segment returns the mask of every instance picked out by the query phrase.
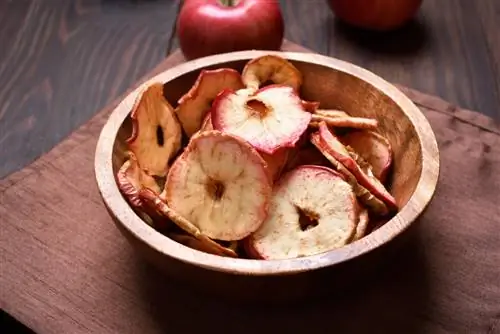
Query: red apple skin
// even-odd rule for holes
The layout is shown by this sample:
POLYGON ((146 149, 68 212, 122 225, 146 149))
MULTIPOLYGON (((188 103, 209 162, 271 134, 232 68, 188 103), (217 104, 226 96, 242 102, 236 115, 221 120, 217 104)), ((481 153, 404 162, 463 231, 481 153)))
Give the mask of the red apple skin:
POLYGON ((283 41, 284 31, 284 22, 278 0, 234 0, 234 6, 225 6, 221 0, 185 0, 177 21, 177 34, 182 52, 187 59, 193 59, 220 53, 253 49, 268 50, 279 50, 283 41))
POLYGON ((423 0, 326 0, 334 14, 343 21, 353 26, 361 28, 379 31, 386 31, 395 29, 403 25, 412 19, 422 4, 423 0))

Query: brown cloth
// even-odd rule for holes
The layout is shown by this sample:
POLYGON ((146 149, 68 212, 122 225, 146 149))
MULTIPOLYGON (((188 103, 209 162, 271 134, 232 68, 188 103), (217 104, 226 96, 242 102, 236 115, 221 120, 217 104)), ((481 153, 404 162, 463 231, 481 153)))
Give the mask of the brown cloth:
MULTIPOLYGON (((94 179, 93 160, 97 136, 111 109, 107 108, 46 155, 31 165, 0 182, 0 266, 0 307, 39 333, 199 333, 205 331, 216 331, 220 333, 334 333, 500 333, 500 129, 490 119, 477 113, 457 108, 438 98, 402 88, 427 116, 436 134, 440 147, 442 170, 436 194, 417 228, 417 237, 404 246, 391 264, 372 277, 369 284, 361 285, 349 293, 325 300, 271 308, 230 305, 192 292, 175 284, 139 258, 114 226, 103 205, 94 179)), ((156 71, 163 70, 183 60, 178 53, 163 62, 156 71)))

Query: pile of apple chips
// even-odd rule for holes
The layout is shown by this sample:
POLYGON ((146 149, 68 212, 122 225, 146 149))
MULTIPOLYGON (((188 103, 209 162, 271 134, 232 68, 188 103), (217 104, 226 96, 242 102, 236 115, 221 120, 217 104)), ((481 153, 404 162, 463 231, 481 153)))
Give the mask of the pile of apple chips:
POLYGON ((378 124, 376 119, 353 117, 343 111, 322 109, 318 102, 301 100, 299 93, 304 78, 299 70, 286 60, 272 54, 250 60, 241 72, 227 68, 202 71, 191 89, 180 99, 175 110, 165 98, 162 83, 149 84, 139 95, 130 115, 133 125, 132 134, 128 140, 128 159, 119 170, 117 178, 121 191, 130 204, 145 221, 172 239, 191 248, 223 256, 262 259, 284 259, 313 255, 341 247, 359 239, 390 218, 398 210, 395 200, 387 190, 385 185, 392 159, 391 146, 387 139, 376 132, 378 124))

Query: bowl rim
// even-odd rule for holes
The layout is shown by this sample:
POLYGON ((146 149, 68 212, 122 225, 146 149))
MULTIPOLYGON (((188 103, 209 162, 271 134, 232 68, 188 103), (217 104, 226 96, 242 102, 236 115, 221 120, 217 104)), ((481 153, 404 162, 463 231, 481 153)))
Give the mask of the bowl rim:
POLYGON ((192 265, 210 270, 233 274, 254 275, 276 275, 293 274, 322 268, 345 262, 369 252, 390 241, 409 227, 426 208, 434 195, 439 176, 440 163, 438 145, 433 131, 426 117, 408 97, 395 86, 372 72, 351 63, 331 57, 312 53, 256 50, 250 50, 220 54, 197 59, 180 64, 154 76, 141 84, 124 98, 112 111, 101 131, 96 148, 94 164, 95 175, 99 190, 104 203, 110 212, 122 226, 137 239, 151 247, 161 254, 192 265), (123 197, 115 180, 112 162, 113 150, 115 139, 122 124, 128 115, 138 95, 145 87, 154 82, 166 83, 188 73, 210 66, 235 61, 243 61, 267 54, 275 54, 294 61, 312 63, 346 73, 370 84, 394 101, 406 115, 415 128, 422 150, 422 171, 415 190, 407 202, 394 217, 380 228, 361 239, 340 248, 320 254, 306 257, 282 260, 257 260, 222 257, 196 250, 180 244, 162 234, 147 224, 136 214, 123 197), (426 156, 436 159, 424 158, 426 156))

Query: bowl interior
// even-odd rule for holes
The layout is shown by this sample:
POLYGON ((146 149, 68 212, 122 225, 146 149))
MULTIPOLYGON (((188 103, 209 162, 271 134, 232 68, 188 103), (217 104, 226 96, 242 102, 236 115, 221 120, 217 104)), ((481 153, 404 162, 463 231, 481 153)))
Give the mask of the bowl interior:
MULTIPOLYGON (((304 74, 304 82, 301 93, 303 99, 313 101, 320 101, 322 109, 336 109, 343 110, 354 116, 370 117, 375 118, 379 121, 379 132, 388 138, 393 148, 393 168, 388 181, 389 190, 396 200, 399 207, 405 206, 414 192, 422 172, 422 147, 415 128, 410 120, 397 103, 371 84, 357 77, 345 72, 313 63, 292 60, 292 63, 304 74)), ((182 75, 170 81, 165 83, 164 94, 168 101, 175 107, 179 98, 191 88, 201 70, 197 69, 182 75)), ((124 162, 126 147, 125 140, 131 135, 131 122, 128 115, 120 127, 113 149, 113 170, 115 174, 124 162)), ((227 67, 241 71, 247 60, 241 60, 205 67, 205 69, 211 69, 227 67)))
MULTIPOLYGON (((352 259, 368 252, 391 240, 411 225, 423 211, 432 197, 437 183, 439 172, 439 154, 434 134, 426 118, 406 96, 392 85, 370 72, 346 62, 318 55, 288 52, 275 52, 291 61, 304 75, 301 97, 306 100, 319 101, 324 109, 331 108, 343 110, 354 116, 375 117, 379 123, 379 132, 388 138, 393 148, 393 167, 389 179, 389 190, 396 200, 400 209, 396 216, 380 228, 363 238, 345 246, 325 253, 296 259, 267 261, 226 258, 198 251, 179 244, 151 228, 139 218, 121 195, 115 180, 116 173, 124 161, 126 148, 125 141, 131 134, 130 110, 140 90, 136 90, 124 99, 111 115, 101 133, 97 147, 95 165, 96 177, 104 202, 119 224, 134 238, 161 255, 203 268, 228 273, 251 275, 279 275, 297 273, 325 267, 352 259)), ((164 95, 174 107, 181 96, 190 89, 202 69, 212 69, 227 67, 241 71, 248 60, 273 52, 263 51, 243 51, 208 57, 183 64, 164 72, 149 80, 146 84, 156 81, 164 82, 164 95)))

